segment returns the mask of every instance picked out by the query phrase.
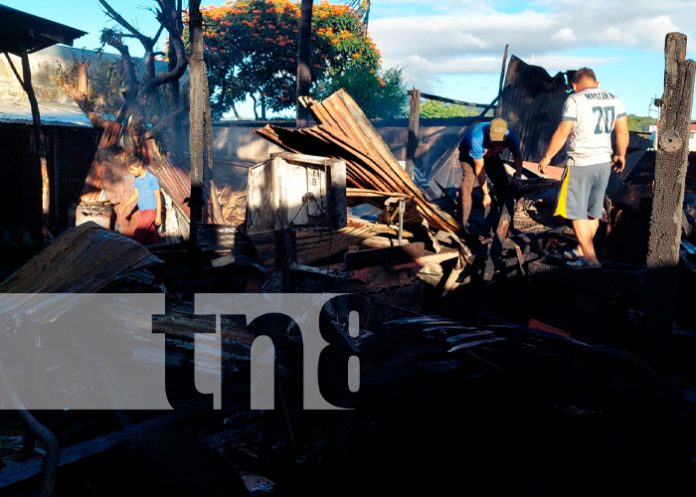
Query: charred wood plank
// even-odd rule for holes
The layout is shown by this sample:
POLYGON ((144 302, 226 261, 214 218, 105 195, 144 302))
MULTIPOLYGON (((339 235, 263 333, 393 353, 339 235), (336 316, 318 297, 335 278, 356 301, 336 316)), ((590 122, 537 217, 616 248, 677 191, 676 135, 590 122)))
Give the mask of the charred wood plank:
POLYGON ((354 252, 350 252, 345 254, 344 262, 345 270, 349 271, 374 266, 392 266, 406 263, 425 256, 424 243, 420 242, 413 243, 401 246, 378 249, 371 249, 354 252))

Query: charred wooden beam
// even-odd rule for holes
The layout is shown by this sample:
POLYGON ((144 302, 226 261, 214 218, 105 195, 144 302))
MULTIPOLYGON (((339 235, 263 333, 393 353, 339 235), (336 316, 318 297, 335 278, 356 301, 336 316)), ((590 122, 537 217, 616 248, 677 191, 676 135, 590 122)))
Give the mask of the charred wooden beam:
POLYGON ((659 136, 655 161, 655 179, 647 259, 650 296, 645 300, 649 302, 648 325, 650 330, 667 332, 671 330, 675 309, 677 282, 677 270, 680 256, 681 220, 688 163, 688 148, 696 62, 686 59, 687 36, 680 33, 668 33, 665 44, 665 70, 661 117, 658 126, 659 136))
POLYGON ((420 105, 421 93, 415 88, 409 91, 410 105, 408 133, 407 152, 406 161, 407 159, 407 172, 412 178, 414 172, 416 156, 419 143, 420 123, 420 105))
POLYGON ((500 79, 498 97, 502 92, 504 87, 505 73, 507 63, 509 47, 509 44, 506 44, 504 50, 502 63, 500 79))
POLYGON ((189 4, 189 22, 191 37, 190 72, 189 96, 190 102, 190 131, 189 135, 191 156, 191 178, 190 213, 190 238, 192 247, 196 248, 197 238, 197 224, 201 223, 203 218, 203 204, 204 164, 203 149, 208 148, 208 161, 210 166, 212 159, 211 147, 206 147, 211 139, 210 107, 206 66, 204 58, 203 19, 200 9, 200 0, 192 0, 189 4))

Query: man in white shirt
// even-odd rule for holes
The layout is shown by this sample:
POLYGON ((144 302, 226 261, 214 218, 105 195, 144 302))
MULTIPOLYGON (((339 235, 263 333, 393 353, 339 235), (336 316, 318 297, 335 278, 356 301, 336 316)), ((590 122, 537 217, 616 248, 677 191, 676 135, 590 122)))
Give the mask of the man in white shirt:
POLYGON ((551 140, 547 150, 539 164, 539 169, 542 173, 551 160, 563 147, 568 139, 568 161, 564 174, 555 214, 570 220, 579 243, 576 260, 568 263, 571 268, 594 268, 601 267, 594 248, 593 239, 598 229, 612 166, 616 173, 623 171, 629 139, 627 116, 623 103, 617 96, 600 88, 594 72, 588 68, 582 68, 575 73, 571 81, 573 92, 565 102, 561 121, 551 140), (616 147, 612 150, 612 134, 615 130, 616 147))

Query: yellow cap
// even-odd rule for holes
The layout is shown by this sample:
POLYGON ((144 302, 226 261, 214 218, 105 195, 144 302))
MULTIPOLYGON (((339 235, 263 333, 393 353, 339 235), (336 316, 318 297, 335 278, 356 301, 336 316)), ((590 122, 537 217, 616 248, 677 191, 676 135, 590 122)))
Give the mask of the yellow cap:
POLYGON ((506 121, 500 118, 495 118, 490 122, 489 127, 489 134, 491 142, 503 142, 505 138, 506 134, 508 130, 508 125, 506 121))

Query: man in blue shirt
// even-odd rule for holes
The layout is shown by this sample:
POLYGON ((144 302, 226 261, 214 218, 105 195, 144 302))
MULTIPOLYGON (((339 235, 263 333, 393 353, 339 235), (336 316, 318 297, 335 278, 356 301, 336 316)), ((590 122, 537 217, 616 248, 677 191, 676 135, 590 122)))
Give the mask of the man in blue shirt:
POLYGON ((520 140, 512 129, 508 129, 507 121, 497 118, 489 122, 481 122, 469 128, 466 132, 459 146, 459 158, 463 171, 463 176, 460 188, 461 222, 465 229, 472 209, 472 194, 476 178, 483 192, 483 205, 486 210, 491 204, 491 197, 486 180, 487 175, 493 184, 496 203, 496 207, 500 210, 506 198, 508 187, 508 178, 500 154, 507 148, 514 157, 516 171, 513 180, 517 180, 521 174, 523 162, 520 150, 520 140))
POLYGON ((134 184, 135 190, 123 206, 123 212, 130 220, 130 214, 136 202, 138 207, 138 224, 133 235, 133 238, 143 244, 154 243, 159 243, 159 237, 156 229, 162 224, 162 207, 160 187, 158 179, 148 171, 144 164, 138 160, 129 165, 130 172, 135 176, 134 184))

